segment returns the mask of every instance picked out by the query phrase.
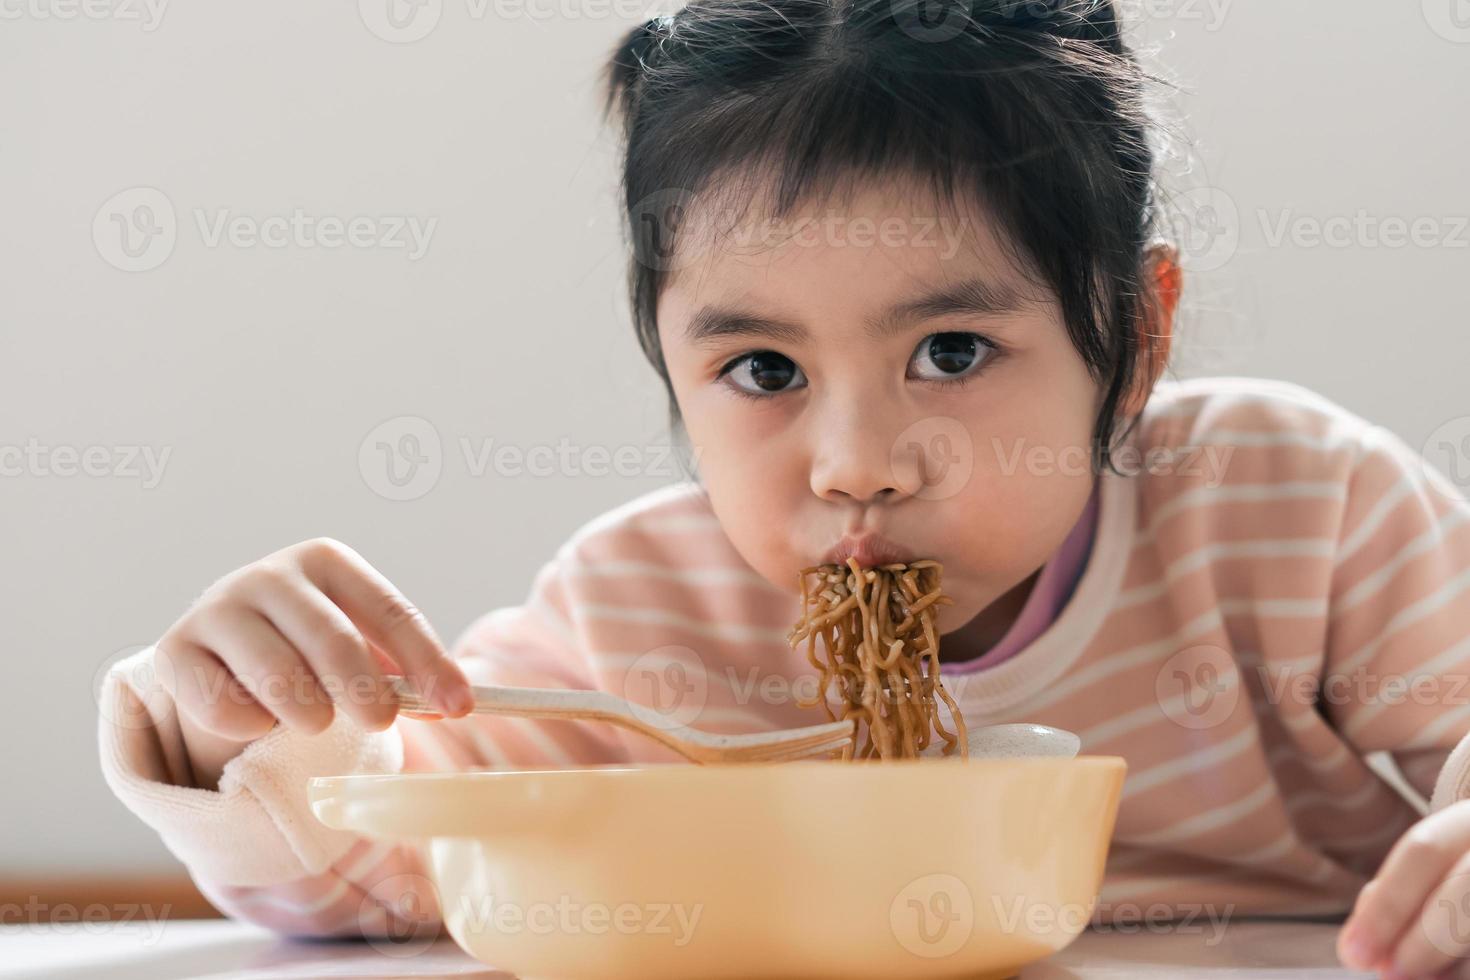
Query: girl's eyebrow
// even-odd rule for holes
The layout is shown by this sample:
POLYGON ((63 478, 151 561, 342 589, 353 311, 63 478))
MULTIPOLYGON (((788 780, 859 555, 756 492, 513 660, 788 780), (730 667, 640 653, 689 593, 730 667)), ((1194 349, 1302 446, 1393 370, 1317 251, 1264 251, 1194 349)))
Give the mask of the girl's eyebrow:
MULTIPOLYGON (((901 301, 865 321, 865 333, 871 340, 882 340, 904 329, 913 321, 958 314, 981 316, 995 316, 1018 312, 1030 304, 1020 293, 1007 284, 971 278, 952 284, 946 284, 913 298, 901 301)), ((707 304, 699 309, 689 321, 684 332, 687 341, 694 347, 709 346, 726 337, 757 337, 798 345, 808 340, 808 331, 801 324, 717 304, 707 304)))

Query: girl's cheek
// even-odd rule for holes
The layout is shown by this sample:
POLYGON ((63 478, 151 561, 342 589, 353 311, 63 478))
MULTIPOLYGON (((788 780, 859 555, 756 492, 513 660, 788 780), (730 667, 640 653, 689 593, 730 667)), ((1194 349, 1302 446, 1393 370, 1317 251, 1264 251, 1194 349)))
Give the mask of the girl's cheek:
POLYGON ((957 552, 974 563, 976 572, 1008 584, 1015 575, 1043 561, 1071 529, 1070 514, 1080 511, 1092 489, 1092 478, 1085 434, 1079 434, 1079 421, 1048 417, 1045 409, 1038 409, 1028 418, 993 418, 971 430, 974 443, 973 465, 967 481, 958 493, 943 502, 948 537, 958 545, 957 552))

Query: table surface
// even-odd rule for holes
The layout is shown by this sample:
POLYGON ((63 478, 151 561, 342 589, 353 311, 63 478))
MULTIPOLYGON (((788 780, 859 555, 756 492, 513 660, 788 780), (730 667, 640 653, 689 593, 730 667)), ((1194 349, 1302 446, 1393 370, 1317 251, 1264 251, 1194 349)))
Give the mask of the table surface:
MULTIPOLYGON (((166 980, 207 977, 211 980, 263 980, 267 978, 345 977, 451 977, 510 980, 510 975, 478 964, 446 937, 405 957, 381 952, 365 941, 306 941, 283 939, 251 925, 223 920, 179 920, 159 923, 0 925, 0 978, 45 978, 49 980, 88 980, 100 976, 122 980, 166 980)), ((1136 978, 1208 978, 1214 980, 1273 977, 1306 980, 1372 976, 1340 967, 1333 948, 1338 926, 1321 922, 1236 920, 1224 924, 1196 923, 1192 927, 1132 926, 1138 931, 1086 931, 1063 951, 1022 971, 1020 980, 1132 980, 1136 978)))

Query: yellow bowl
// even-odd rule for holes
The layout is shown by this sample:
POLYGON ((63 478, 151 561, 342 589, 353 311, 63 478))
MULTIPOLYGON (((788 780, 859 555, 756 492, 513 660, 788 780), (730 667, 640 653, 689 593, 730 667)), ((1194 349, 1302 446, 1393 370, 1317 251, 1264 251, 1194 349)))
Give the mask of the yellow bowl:
POLYGON ((308 787, 314 814, 328 826, 422 845, 448 932, 470 955, 524 978, 851 978, 1006 977, 1065 946, 1087 925, 1097 897, 1127 764, 1117 756, 1072 758, 941 760, 880 764, 793 763, 781 765, 623 768, 316 777, 308 787))

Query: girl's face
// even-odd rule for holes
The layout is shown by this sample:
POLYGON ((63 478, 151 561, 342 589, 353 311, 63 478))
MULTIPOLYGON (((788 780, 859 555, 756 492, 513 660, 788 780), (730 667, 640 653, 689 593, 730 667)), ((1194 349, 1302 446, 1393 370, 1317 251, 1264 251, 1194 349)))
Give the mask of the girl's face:
POLYGON ((924 196, 865 188, 840 210, 811 207, 778 224, 754 213, 719 236, 698 230, 683 233, 656 313, 659 333, 673 387, 713 509, 740 555, 765 579, 797 596, 800 569, 854 555, 862 564, 930 558, 943 562, 943 587, 955 604, 940 609, 936 626, 951 637, 946 659, 968 659, 993 643, 1018 611, 1034 576, 1077 522, 1093 487, 1090 440, 1103 395, 1069 340, 1056 298, 1016 269, 983 214, 923 209, 924 196))

